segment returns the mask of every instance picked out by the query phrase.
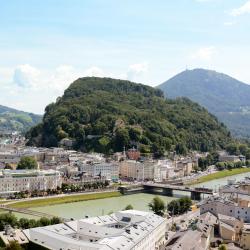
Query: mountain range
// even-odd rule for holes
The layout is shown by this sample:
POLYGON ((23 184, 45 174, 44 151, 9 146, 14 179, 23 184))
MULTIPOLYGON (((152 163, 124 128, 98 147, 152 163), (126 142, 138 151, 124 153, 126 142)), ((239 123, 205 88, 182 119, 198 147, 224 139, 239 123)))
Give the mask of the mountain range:
POLYGON ((214 71, 202 69, 195 69, 193 70, 187 70, 180 73, 163 83, 157 87, 162 90, 167 98, 186 97, 198 103, 206 108, 229 128, 234 136, 239 137, 250 137, 250 85, 241 82, 227 75, 214 71))
POLYGON ((24 132, 26 131, 40 122, 42 118, 42 116, 31 113, 29 113, 4 106, 0 105, 0 131, 17 131, 24 132))
POLYGON ((174 150, 178 153, 184 153, 189 149, 207 151, 219 148, 223 148, 226 144, 232 141, 230 134, 226 127, 218 121, 216 117, 208 113, 206 109, 186 98, 180 98, 175 100, 165 99, 162 91, 148 86, 127 81, 108 78, 88 77, 77 79, 65 91, 63 96, 56 99, 56 102, 51 104, 46 107, 44 116, 42 122, 30 130, 27 134, 29 141, 29 145, 44 146, 49 147, 54 146, 58 146, 63 139, 74 141, 74 148, 86 151, 95 151, 105 153, 110 153, 124 150, 122 148, 138 147, 142 153, 153 153, 158 156, 163 154, 165 150, 174 150))

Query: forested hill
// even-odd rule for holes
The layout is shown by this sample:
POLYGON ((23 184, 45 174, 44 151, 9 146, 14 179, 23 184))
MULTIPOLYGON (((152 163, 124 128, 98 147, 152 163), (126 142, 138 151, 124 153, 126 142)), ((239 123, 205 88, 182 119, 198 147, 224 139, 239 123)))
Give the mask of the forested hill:
POLYGON ((0 105, 0 131, 18 131, 22 132, 26 131, 37 124, 42 121, 42 116, 17 110, 15 109, 0 105))
POLYGON ((214 71, 202 69, 196 69, 192 70, 187 70, 180 73, 157 87, 162 90, 167 98, 186 97, 198 103, 208 109, 212 113, 218 117, 220 121, 226 124, 235 136, 244 137, 250 137, 250 85, 241 82, 227 75, 214 71))
POLYGON ((124 146, 127 148, 134 146, 138 146, 142 152, 147 153, 152 152, 159 155, 165 150, 173 149, 180 153, 184 153, 188 149, 206 151, 217 148, 221 148, 231 140, 230 134, 224 125, 220 124, 215 117, 210 114, 203 108, 197 104, 187 99, 183 98, 175 100, 166 100, 163 96, 162 91, 151 87, 126 81, 107 78, 86 77, 77 80, 71 84, 62 97, 57 98, 57 101, 47 106, 42 123, 31 129, 27 135, 29 139, 29 144, 40 146, 57 146, 60 141, 64 138, 69 138, 75 140, 75 147, 87 151, 93 151, 108 153, 118 151, 122 151, 124 146))

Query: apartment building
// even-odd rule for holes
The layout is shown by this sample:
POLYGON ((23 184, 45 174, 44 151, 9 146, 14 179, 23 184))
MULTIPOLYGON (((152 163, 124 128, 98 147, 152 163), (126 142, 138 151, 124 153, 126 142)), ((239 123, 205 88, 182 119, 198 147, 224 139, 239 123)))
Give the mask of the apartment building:
POLYGON ((85 173, 90 176, 94 177, 97 176, 104 177, 108 180, 118 180, 119 178, 119 166, 117 163, 113 162, 109 163, 105 162, 92 162, 88 163, 84 162, 78 162, 79 170, 80 171, 85 173))
POLYGON ((140 181, 149 180, 154 180, 155 174, 155 163, 152 161, 145 162, 141 162, 133 160, 125 160, 127 161, 122 161, 120 164, 120 177, 123 178, 140 181))

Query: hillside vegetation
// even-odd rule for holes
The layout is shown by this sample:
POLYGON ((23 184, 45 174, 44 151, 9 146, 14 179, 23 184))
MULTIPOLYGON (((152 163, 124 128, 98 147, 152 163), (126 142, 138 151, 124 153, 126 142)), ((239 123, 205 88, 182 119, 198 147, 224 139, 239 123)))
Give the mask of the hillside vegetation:
POLYGON ((220 121, 226 124, 233 134, 238 137, 250 137, 250 128, 249 124, 250 120, 250 85, 241 82, 227 75, 210 70, 200 69, 196 69, 192 70, 187 70, 180 73, 157 87, 162 90, 167 98, 186 97, 198 103, 208 109, 212 113, 218 117, 220 121))
POLYGON ((31 129, 27 135, 29 139, 29 144, 40 146, 57 146, 60 141, 64 138, 69 138, 75 140, 75 148, 85 151, 94 151, 106 153, 110 153, 123 150, 123 147, 129 148, 136 145, 143 153, 153 153, 157 156, 162 155, 165 150, 175 150, 179 153, 185 153, 189 149, 207 151, 217 148, 221 148, 231 141, 230 134, 224 125, 218 122, 216 118, 199 105, 187 99, 183 98, 175 100, 166 100, 163 95, 162 91, 151 87, 126 81, 107 78, 86 77, 77 80, 71 84, 62 97, 58 98, 56 102, 51 104, 46 107, 44 117, 42 123, 31 129))
POLYGON ((28 130, 29 129, 33 126, 41 122, 42 116, 38 115, 17 110, 3 106, 0 105, 0 131, 19 131, 23 132, 28 130))

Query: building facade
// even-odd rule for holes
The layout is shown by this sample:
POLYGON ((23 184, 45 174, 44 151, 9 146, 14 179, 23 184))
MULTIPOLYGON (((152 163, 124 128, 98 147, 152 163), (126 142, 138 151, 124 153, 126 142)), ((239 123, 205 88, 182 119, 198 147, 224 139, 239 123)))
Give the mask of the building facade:
POLYGON ((97 176, 104 177, 108 180, 118 180, 119 178, 119 168, 118 164, 114 163, 99 162, 97 163, 84 163, 78 162, 79 170, 85 173, 90 176, 94 177, 97 176))
POLYGON ((125 179, 141 181, 148 180, 154 180, 155 176, 155 168, 156 166, 154 162, 153 161, 145 162, 141 162, 132 160, 128 160, 126 161, 122 161, 120 164, 120 177, 125 179))
POLYGON ((49 170, 45 171, 41 170, 2 170, 0 173, 0 196, 4 196, 16 192, 27 191, 31 192, 36 190, 39 191, 45 191, 49 189, 52 190, 56 189, 62 185, 62 180, 61 173, 57 171, 53 170, 49 170))

